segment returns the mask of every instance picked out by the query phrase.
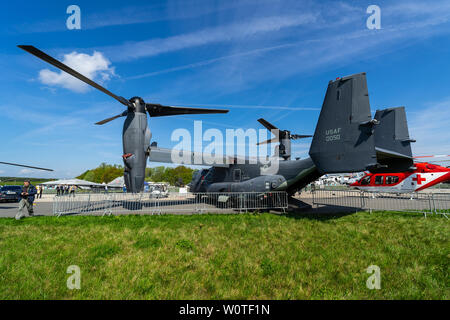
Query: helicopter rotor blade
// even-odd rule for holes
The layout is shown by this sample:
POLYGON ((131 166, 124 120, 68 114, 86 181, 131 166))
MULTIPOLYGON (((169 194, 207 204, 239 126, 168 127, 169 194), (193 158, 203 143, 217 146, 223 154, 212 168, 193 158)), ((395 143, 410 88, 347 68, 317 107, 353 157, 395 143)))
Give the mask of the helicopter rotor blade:
POLYGON ((261 118, 256 121, 260 122, 267 130, 271 131, 274 130, 279 130, 278 128, 267 121, 265 119, 261 118))
POLYGON ((127 111, 124 112, 118 115, 105 119, 95 123, 97 125, 102 125, 116 119, 120 117, 127 116, 127 111))
POLYGON ((450 160, 432 160, 429 162, 435 163, 450 162, 450 160))
POLYGON ((18 47, 31 54, 37 57, 67 73, 95 88, 108 95, 124 105, 128 107, 130 106, 130 102, 126 99, 120 96, 114 94, 97 83, 79 73, 61 62, 48 55, 42 51, 38 49, 33 46, 27 45, 18 45, 18 47))
POLYGON ((278 143, 279 141, 278 137, 277 137, 261 142, 257 143, 257 145, 267 144, 274 143, 278 143))
POLYGON ((280 140, 280 130, 275 126, 270 123, 264 119, 262 118, 261 118, 257 120, 259 122, 268 130, 273 134, 275 135, 275 137, 265 141, 257 143, 257 145, 273 143, 278 143, 280 140))
POLYGON ((313 137, 312 135, 305 135, 291 134, 290 137, 290 139, 297 140, 297 139, 301 139, 313 137))
POLYGON ((294 140, 313 137, 312 135, 306 135, 290 134, 290 132, 286 130, 280 132, 280 130, 275 126, 264 119, 260 118, 260 119, 256 120, 261 123, 266 129, 272 132, 275 136, 275 138, 270 139, 266 141, 258 143, 257 145, 276 142, 274 143, 280 142, 280 139, 284 139, 288 138, 289 139, 294 140))
POLYGON ((413 157, 414 159, 427 158, 445 158, 450 157, 450 155, 427 155, 423 156, 419 156, 413 157))
POLYGON ((165 106, 160 104, 156 104, 146 103, 146 109, 150 116, 152 117, 171 116, 175 115, 196 114, 207 114, 228 113, 230 110, 218 109, 209 109, 197 108, 183 107, 165 106))
POLYGON ((45 168, 37 167, 25 165, 13 163, 4 162, 0 162, 0 164, 16 166, 21 167, 31 168, 33 169, 49 171, 54 171, 53 169, 49 169, 45 168))

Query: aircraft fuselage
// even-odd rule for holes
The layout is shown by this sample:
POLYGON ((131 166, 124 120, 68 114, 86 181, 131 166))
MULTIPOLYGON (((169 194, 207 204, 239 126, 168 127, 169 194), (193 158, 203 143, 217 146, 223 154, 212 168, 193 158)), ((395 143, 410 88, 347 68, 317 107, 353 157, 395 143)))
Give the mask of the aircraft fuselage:
POLYGON ((285 191, 292 194, 314 181, 321 176, 311 159, 307 158, 302 160, 280 160, 278 169, 276 173, 261 175, 261 171, 264 170, 263 165, 259 164, 233 164, 228 167, 214 167, 200 171, 194 176, 190 186, 191 192, 257 192, 280 191, 285 191))

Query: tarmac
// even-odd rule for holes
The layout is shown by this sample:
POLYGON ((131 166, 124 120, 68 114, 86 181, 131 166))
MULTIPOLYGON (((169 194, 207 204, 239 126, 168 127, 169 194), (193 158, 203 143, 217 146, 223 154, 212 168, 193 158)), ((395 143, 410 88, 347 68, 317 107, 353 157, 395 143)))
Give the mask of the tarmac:
MULTIPOLYGON (((223 213, 227 214, 240 213, 240 210, 222 209, 210 204, 206 204, 202 206, 200 212, 198 204, 196 205, 185 196, 172 195, 168 198, 158 199, 154 199, 139 207, 134 206, 138 202, 132 197, 127 201, 127 194, 119 194, 115 196, 123 200, 106 202, 97 199, 104 198, 104 194, 91 194, 89 197, 90 201, 89 210, 83 211, 83 205, 85 208, 85 200, 88 195, 82 194, 75 196, 72 202, 75 206, 79 205, 82 209, 77 211, 76 215, 96 215, 100 216, 108 213, 115 214, 188 214, 211 213, 223 213)), ((314 205, 311 192, 303 192, 295 198, 290 198, 287 212, 280 210, 270 210, 275 214, 284 214, 311 217, 318 215, 325 218, 328 216, 333 217, 339 215, 347 215, 361 210, 360 201, 358 197, 345 196, 341 198, 345 201, 340 203, 338 194, 334 195, 331 190, 329 195, 321 199, 317 199, 314 205)), ((419 210, 428 206, 428 201, 411 201, 406 194, 403 199, 371 198, 364 200, 370 203, 370 207, 376 210, 382 210, 387 207, 403 211, 413 204, 415 209, 419 210)), ((42 199, 36 199, 34 203, 34 216, 53 216, 53 204, 55 196, 51 194, 44 194, 42 199)), ((16 214, 18 210, 18 203, 14 202, 0 203, 0 218, 13 218, 16 214)), ((450 197, 446 197, 445 208, 450 207, 450 197)), ((68 196, 64 196, 65 199, 69 199, 68 196)))
MULTIPOLYGON (((310 214, 331 215, 342 214, 344 215, 356 212, 355 208, 347 208, 331 206, 327 206, 311 207, 311 199, 302 200, 291 198, 289 202, 289 207, 287 214, 310 214)), ((240 213, 239 210, 223 209, 219 209, 211 205, 205 205, 204 209, 201 213, 194 209, 192 205, 178 202, 176 203, 172 203, 169 214, 190 214, 207 213, 230 214, 240 213)), ((53 216, 53 205, 54 195, 43 195, 42 199, 36 199, 34 203, 34 215, 38 217, 41 216, 53 216)), ((13 218, 16 214, 18 210, 18 203, 14 202, 9 202, 5 203, 0 203, 0 218, 13 218)), ((82 213, 78 215, 95 215, 100 216, 106 213, 100 207, 99 210, 82 213)), ((160 207, 169 209, 170 202, 175 200, 169 198, 159 200, 160 203, 169 203, 160 207)), ((144 214, 133 210, 127 210, 120 213, 121 214, 144 214)), ((286 214, 284 211, 278 210, 271 210, 272 213, 277 214, 286 214)), ((152 214, 147 212, 146 214, 152 214)))
MULTIPOLYGON (((36 199, 34 206, 34 214, 37 216, 52 216, 53 206, 53 201, 54 195, 43 195, 42 199, 36 199)), ((15 216, 18 210, 18 202, 0 202, 0 218, 11 218, 15 216)))
MULTIPOLYGON (((70 200, 71 206, 80 207, 78 215, 95 215, 100 216, 108 213, 112 211, 112 214, 189 214, 209 213, 228 214, 238 213, 241 211, 237 210, 218 208, 210 204, 203 203, 199 212, 199 205, 194 205, 187 196, 182 196, 172 195, 167 198, 157 199, 153 199, 143 208, 136 208, 133 203, 133 196, 129 197, 130 201, 126 204, 130 206, 124 206, 124 200, 118 201, 106 202, 98 199, 104 198, 104 194, 92 194, 89 196, 86 194, 81 194, 71 198, 68 196, 61 197, 60 201, 70 200), (87 197, 89 197, 90 202, 89 211, 83 211, 87 197)), ((44 194, 41 199, 36 199, 34 203, 34 216, 53 216, 53 204, 55 197, 54 195, 46 195, 44 194)), ((0 218, 13 218, 16 214, 18 210, 18 202, 4 202, 0 204, 0 218)), ((310 209, 310 205, 299 202, 295 205, 296 209, 307 206, 310 209)), ((120 199, 128 199, 127 194, 119 194, 115 195, 120 199)))

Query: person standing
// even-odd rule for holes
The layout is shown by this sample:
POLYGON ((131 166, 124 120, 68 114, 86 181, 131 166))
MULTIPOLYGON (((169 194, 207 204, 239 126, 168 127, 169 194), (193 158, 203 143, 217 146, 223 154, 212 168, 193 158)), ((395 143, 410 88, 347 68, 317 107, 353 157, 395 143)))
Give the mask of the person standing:
POLYGON ((44 188, 40 185, 36 186, 37 193, 36 195, 36 199, 38 199, 42 198, 42 188, 44 188))
POLYGON ((56 189, 57 196, 60 196, 60 186, 58 185, 57 184, 56 189))
POLYGON ((39 199, 39 191, 40 187, 38 184, 36 187, 36 193, 37 191, 36 195, 36 199, 39 199))
POLYGON ((24 210, 24 208, 27 208, 28 213, 30 217, 34 216, 33 207, 33 203, 37 192, 36 188, 32 185, 31 184, 29 180, 25 180, 22 188, 21 197, 17 214, 16 213, 15 219, 18 220, 22 219, 25 215, 24 210))
POLYGON ((70 190, 69 188, 70 192, 70 196, 76 197, 75 196, 75 192, 77 187, 75 185, 71 185, 70 190))
POLYGON ((42 199, 43 189, 44 188, 41 184, 39 190, 39 199, 42 199))

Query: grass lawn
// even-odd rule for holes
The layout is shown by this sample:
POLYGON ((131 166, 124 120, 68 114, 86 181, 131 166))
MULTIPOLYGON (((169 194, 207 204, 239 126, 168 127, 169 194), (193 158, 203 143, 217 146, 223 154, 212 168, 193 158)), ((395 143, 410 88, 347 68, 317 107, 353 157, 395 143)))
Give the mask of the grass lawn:
POLYGON ((376 212, 372 214, 360 212, 355 214, 337 217, 279 216, 273 214, 129 216, 95 217, 86 216, 29 218, 24 220, 0 219, 0 299, 415 299, 450 299, 449 266, 449 221, 442 217, 429 217, 425 219, 422 215, 376 212), (381 268, 381 290, 369 290, 365 285, 369 275, 366 270, 372 264, 381 268), (78 265, 81 270, 81 290, 69 290, 66 286, 69 265, 78 265))

